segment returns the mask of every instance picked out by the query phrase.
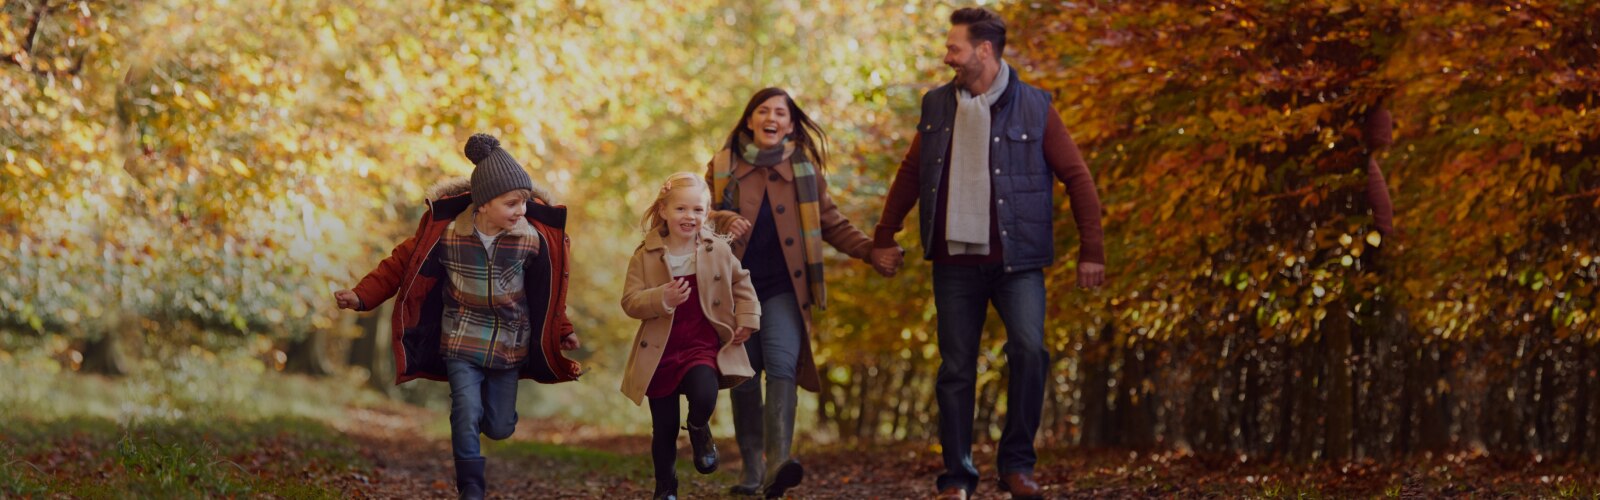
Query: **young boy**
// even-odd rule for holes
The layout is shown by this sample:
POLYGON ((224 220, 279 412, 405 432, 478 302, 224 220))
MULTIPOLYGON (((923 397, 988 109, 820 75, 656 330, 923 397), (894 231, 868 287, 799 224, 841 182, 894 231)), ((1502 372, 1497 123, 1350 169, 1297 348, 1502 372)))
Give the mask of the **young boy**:
POLYGON ((482 499, 486 494, 485 463, 480 451, 479 433, 500 441, 514 432, 516 389, 519 378, 548 384, 575 380, 581 372, 579 365, 559 352, 576 349, 580 344, 565 311, 569 242, 565 232, 566 208, 548 203, 548 196, 535 188, 527 172, 488 134, 475 134, 463 150, 475 166, 469 183, 456 179, 435 187, 416 234, 406 239, 353 289, 334 292, 339 308, 367 311, 399 293, 392 320, 397 384, 417 378, 448 381, 451 388, 451 424, 457 486, 460 498, 482 499))

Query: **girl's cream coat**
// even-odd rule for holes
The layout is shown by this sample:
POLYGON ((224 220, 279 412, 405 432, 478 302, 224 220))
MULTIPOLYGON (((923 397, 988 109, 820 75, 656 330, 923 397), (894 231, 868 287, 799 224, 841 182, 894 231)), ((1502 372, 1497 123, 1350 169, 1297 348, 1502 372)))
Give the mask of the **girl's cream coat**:
MULTIPOLYGON (((725 239, 714 235, 709 229, 702 229, 695 250, 700 305, 719 336, 722 345, 717 357, 722 389, 732 387, 755 375, 743 346, 731 344, 734 329, 746 326, 753 331, 760 329, 760 305, 746 270, 734 255, 725 239)), ((643 321, 633 341, 621 388, 622 392, 637 404, 642 404, 647 389, 663 354, 670 332, 673 318, 663 303, 664 287, 672 281, 665 259, 665 238, 655 231, 649 231, 644 241, 634 253, 629 263, 624 294, 621 303, 626 315, 643 321)))

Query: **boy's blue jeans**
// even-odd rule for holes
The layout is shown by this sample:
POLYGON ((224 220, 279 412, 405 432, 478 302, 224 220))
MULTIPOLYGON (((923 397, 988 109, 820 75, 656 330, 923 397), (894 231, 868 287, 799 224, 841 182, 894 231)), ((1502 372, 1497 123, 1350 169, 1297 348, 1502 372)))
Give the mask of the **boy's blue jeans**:
POLYGON ((515 408, 518 377, 518 370, 514 368, 497 370, 484 368, 465 361, 445 359, 451 393, 451 413, 450 417, 454 458, 458 460, 481 458, 479 433, 497 441, 512 436, 518 418, 515 408))

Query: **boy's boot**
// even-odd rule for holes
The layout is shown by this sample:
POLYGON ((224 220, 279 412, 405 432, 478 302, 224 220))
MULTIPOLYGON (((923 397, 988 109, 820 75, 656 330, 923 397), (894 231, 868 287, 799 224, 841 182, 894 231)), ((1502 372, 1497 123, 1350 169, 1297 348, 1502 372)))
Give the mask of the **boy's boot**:
POLYGON ((485 498, 486 491, 485 470, 485 459, 480 457, 475 459, 456 459, 455 464, 456 479, 460 500, 480 500, 485 498))

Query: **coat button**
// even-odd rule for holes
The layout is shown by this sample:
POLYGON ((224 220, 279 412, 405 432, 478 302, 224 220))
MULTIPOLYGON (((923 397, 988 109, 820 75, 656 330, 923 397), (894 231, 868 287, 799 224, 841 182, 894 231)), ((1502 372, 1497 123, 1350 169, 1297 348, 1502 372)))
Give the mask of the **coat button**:
POLYGON ((1027 140, 1028 138, 1027 134, 1022 134, 1021 137, 1022 140, 1027 140))
POLYGON ((791 237, 785 239, 785 245, 788 246, 792 246, 795 240, 791 237))
POLYGON ((993 142, 997 143, 1000 141, 1000 137, 998 136, 997 136, 993 138, 993 142))
POLYGON ((781 177, 776 173, 772 173, 770 174, 769 175, 769 181, 774 182, 778 181, 781 177))
POLYGON ((713 249, 713 245, 710 245, 708 244, 705 249, 707 252, 711 252, 713 249))
POLYGON ((649 347, 646 341, 641 341, 640 343, 640 347, 643 348, 649 347))
POLYGON ((714 299, 713 302, 713 307, 720 306, 720 298, 718 299, 714 299))
POLYGON ((785 213, 786 208, 785 206, 780 204, 775 207, 775 209, 776 213, 781 214, 785 213))
POLYGON ((722 276, 720 272, 714 275, 714 281, 720 281, 720 280, 722 276))
POLYGON ((801 277, 802 273, 803 272, 799 270, 795 270, 794 272, 793 270, 793 275, 796 279, 797 278, 801 277))

